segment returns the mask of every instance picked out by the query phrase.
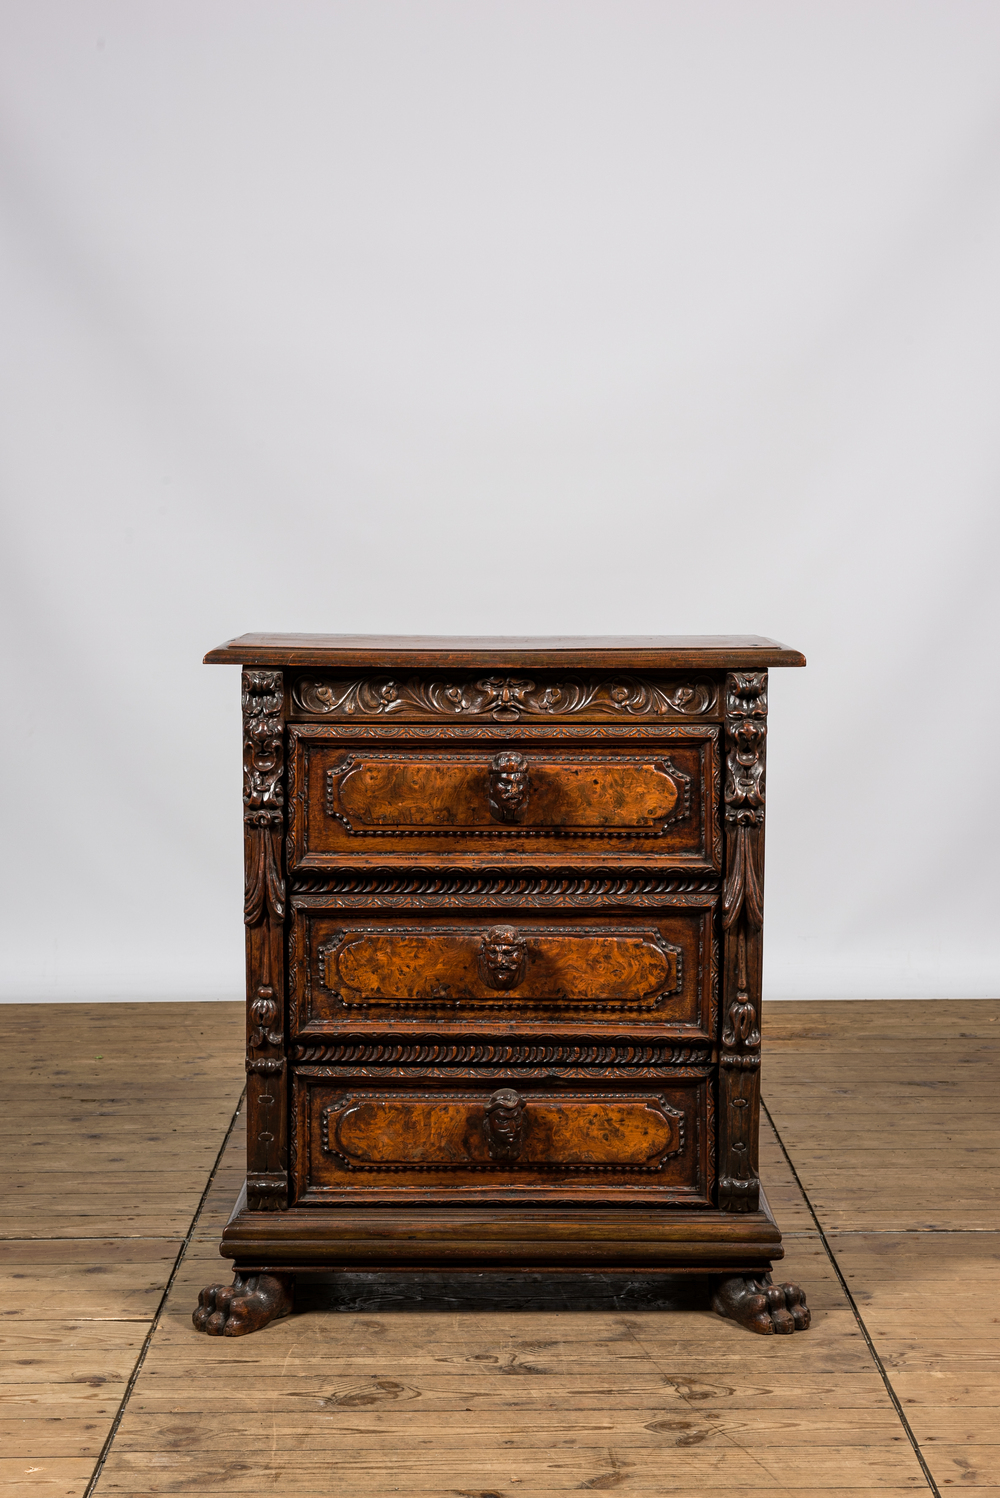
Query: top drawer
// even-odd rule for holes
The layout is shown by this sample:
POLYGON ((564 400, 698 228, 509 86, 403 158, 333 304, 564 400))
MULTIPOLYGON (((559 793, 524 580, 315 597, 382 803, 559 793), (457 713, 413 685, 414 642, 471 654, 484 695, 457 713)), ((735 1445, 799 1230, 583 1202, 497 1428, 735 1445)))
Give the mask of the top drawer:
POLYGON ((570 742, 554 739, 551 731, 529 728, 462 730, 422 738, 420 728, 400 729, 368 739, 354 730, 301 724, 290 728, 290 867, 321 868, 358 860, 382 866, 426 863, 475 866, 505 864, 606 866, 652 863, 715 872, 721 867, 721 829, 718 819, 717 725, 703 724, 628 730, 578 730, 570 742))

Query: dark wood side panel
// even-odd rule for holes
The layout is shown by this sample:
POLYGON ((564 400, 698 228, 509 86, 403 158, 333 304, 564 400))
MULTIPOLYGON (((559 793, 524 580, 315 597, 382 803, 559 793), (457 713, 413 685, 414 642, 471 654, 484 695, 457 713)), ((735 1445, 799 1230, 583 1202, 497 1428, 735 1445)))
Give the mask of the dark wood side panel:
POLYGON ((285 1207, 288 1193, 287 1152, 288 1097, 285 1052, 285 928, 287 901, 284 871, 285 815, 284 744, 284 692, 281 672, 245 670, 242 674, 245 898, 247 1005, 247 1189, 251 1208, 273 1212, 285 1207))
POLYGON ((294 1075, 296 1150, 296 1201, 301 1205, 357 1200, 426 1202, 556 1200, 586 1196, 603 1202, 653 1193, 664 1202, 709 1203, 708 1075, 644 1082, 605 1084, 507 1082, 500 1075, 487 1081, 448 1083, 439 1079, 399 1082, 347 1076, 335 1082, 300 1068, 294 1075))
POLYGON ((755 1211, 759 1200, 758 1148, 760 1099, 763 878, 767 709, 767 672, 731 672, 726 681, 726 771, 725 790, 726 872, 722 902, 724 944, 720 1047, 719 1204, 724 1211, 743 1213, 755 1211))

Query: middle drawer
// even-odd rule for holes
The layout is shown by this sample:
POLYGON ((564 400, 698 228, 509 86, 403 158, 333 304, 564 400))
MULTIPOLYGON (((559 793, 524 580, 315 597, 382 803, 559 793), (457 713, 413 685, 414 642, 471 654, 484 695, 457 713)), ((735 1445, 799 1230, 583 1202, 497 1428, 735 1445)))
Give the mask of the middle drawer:
POLYGON ((293 1031, 299 1037, 371 1030, 418 1033, 501 1034, 529 1030, 533 1033, 650 1033, 712 1041, 715 974, 714 896, 664 897, 656 908, 567 910, 481 909, 360 911, 312 907, 317 897, 295 897, 289 972, 293 1031))

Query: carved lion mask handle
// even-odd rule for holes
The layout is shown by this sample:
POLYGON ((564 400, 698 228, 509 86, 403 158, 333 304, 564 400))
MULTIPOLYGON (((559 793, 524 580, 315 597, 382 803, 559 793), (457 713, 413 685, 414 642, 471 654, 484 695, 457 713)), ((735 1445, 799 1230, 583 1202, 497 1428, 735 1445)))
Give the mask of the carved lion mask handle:
POLYGON ((517 1159, 523 1144, 524 1129, 525 1101, 513 1088, 501 1088, 493 1094, 486 1105, 484 1120, 484 1133, 491 1158, 501 1160, 517 1159))
POLYGON ((514 990, 522 981, 525 975, 527 959, 527 944, 519 932, 511 926, 496 926, 487 931, 481 940, 478 963, 480 978, 487 987, 502 991, 514 990))
POLYGON ((526 809, 529 797, 529 765, 525 756, 513 751, 501 751, 491 760, 489 768, 489 809, 492 817, 499 822, 515 823, 521 820, 526 809))

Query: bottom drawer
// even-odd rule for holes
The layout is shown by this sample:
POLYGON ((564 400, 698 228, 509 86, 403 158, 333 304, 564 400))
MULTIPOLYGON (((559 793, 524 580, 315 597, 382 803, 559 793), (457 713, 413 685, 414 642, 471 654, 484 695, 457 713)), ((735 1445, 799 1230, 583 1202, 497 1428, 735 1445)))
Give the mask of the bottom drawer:
POLYGON ((706 1205, 710 1203, 709 1152, 712 1094, 709 1076, 619 1084, 506 1082, 501 1078, 450 1085, 438 1078, 405 1084, 354 1076, 334 1081, 300 1072, 294 1074, 296 1204, 548 1200, 555 1198, 632 1202, 638 1199, 706 1205))

